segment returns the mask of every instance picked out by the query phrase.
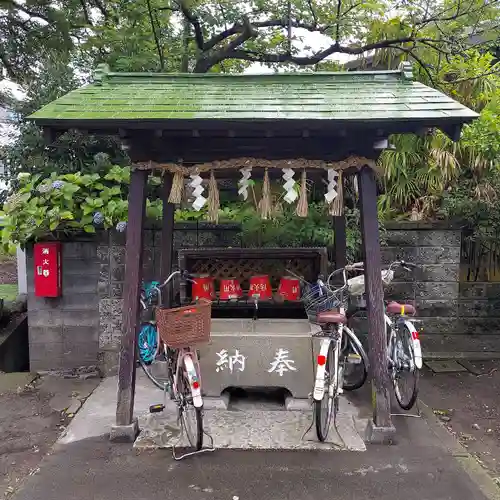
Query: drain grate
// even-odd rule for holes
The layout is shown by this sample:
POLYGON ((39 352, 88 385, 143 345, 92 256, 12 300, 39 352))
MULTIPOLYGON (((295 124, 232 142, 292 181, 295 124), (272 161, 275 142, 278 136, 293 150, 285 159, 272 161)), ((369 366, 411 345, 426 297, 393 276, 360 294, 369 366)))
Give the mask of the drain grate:
POLYGON ((467 369, 456 361, 454 360, 439 360, 435 361, 428 361, 424 364, 435 373, 445 373, 462 372, 466 372, 467 369))

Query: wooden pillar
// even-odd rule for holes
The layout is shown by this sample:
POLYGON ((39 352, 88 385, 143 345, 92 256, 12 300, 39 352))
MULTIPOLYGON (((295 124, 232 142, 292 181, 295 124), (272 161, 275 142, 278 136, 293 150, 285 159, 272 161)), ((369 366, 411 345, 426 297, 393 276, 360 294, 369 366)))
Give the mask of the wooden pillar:
MULTIPOLYGON (((346 234, 346 221, 344 209, 341 216, 333 216, 334 241, 335 261, 335 268, 338 269, 345 267, 347 263, 347 257, 346 253, 347 249, 346 234)), ((341 273, 335 276, 335 281, 339 284, 343 284, 343 277, 341 273)), ((345 194, 345 176, 342 176, 342 180, 343 184, 342 188, 345 194)))
POLYGON ((384 294, 381 275, 381 258, 377 206, 376 180, 374 170, 364 165, 359 174, 359 183, 362 233, 365 269, 365 281, 368 310, 369 338, 369 352, 372 375, 372 390, 373 420, 370 424, 372 441, 379 442, 389 440, 394 431, 391 420, 390 407, 390 381, 388 372, 386 334, 383 298, 384 294))
MULTIPOLYGON (((163 205, 162 215, 161 238, 161 252, 160 273, 162 282, 167 279, 172 271, 173 251, 173 242, 174 220, 175 205, 168 202, 173 180, 173 174, 169 172, 164 173, 161 191, 161 197, 163 205)), ((170 306, 172 301, 172 285, 166 287, 165 292, 162 296, 163 305, 170 306)))
POLYGON ((122 340, 120 354, 117 407, 116 412, 116 425, 112 432, 112 438, 128 440, 134 439, 133 432, 129 427, 138 427, 134 423, 133 414, 135 390, 136 358, 136 342, 140 303, 139 305, 142 268, 143 240, 143 226, 145 214, 148 171, 142 170, 132 170, 128 203, 129 211, 126 239, 126 258, 123 312, 122 340), (122 427, 123 433, 119 434, 122 427))

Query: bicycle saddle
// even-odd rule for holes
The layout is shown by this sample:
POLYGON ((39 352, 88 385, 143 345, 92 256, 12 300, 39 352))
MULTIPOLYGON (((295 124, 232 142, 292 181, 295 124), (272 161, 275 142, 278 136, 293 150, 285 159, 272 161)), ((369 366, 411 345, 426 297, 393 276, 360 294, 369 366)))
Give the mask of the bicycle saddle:
POLYGON ((416 312, 416 310, 414 306, 410 304, 402 304, 392 301, 386 305, 386 310, 388 314, 394 314, 401 315, 404 310, 404 315, 409 315, 413 316, 416 312))
POLYGON ((320 324, 331 324, 346 323, 347 320, 345 315, 336 311, 326 311, 318 313, 317 318, 317 322, 320 324))

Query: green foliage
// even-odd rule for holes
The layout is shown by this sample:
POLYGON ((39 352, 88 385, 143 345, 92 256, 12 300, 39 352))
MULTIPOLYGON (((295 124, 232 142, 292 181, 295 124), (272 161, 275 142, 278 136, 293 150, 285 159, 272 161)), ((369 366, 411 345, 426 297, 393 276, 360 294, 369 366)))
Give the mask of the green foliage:
POLYGON ((13 243, 23 245, 30 241, 45 239, 61 232, 69 233, 80 232, 94 233, 97 225, 106 228, 114 227, 118 223, 127 221, 128 204, 127 197, 130 173, 128 168, 113 166, 108 173, 101 175, 97 173, 90 174, 72 173, 60 175, 53 173, 48 177, 25 173, 19 175, 19 190, 8 198, 4 205, 4 227, 2 233, 2 242, 5 246, 13 243))
POLYGON ((490 174, 478 184, 473 180, 463 183, 452 191, 445 194, 441 211, 445 217, 457 220, 463 223, 471 230, 472 238, 487 244, 492 247, 497 246, 500 236, 500 170, 490 174))

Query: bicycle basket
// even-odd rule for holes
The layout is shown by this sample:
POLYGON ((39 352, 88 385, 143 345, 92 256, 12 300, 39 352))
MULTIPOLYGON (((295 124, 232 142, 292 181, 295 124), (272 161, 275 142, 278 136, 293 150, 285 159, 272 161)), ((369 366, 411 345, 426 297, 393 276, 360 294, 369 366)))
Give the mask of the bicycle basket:
POLYGON ((167 346, 175 348, 189 347, 201 343, 206 343, 210 340, 211 324, 211 302, 205 301, 192 305, 171 309, 160 307, 156 309, 156 319, 159 334, 162 340, 167 346))
POLYGON ((319 286, 313 285, 305 290, 301 300, 302 300, 309 321, 316 322, 318 313, 337 309, 341 306, 341 302, 338 296, 331 292, 322 291, 321 294, 319 286))

